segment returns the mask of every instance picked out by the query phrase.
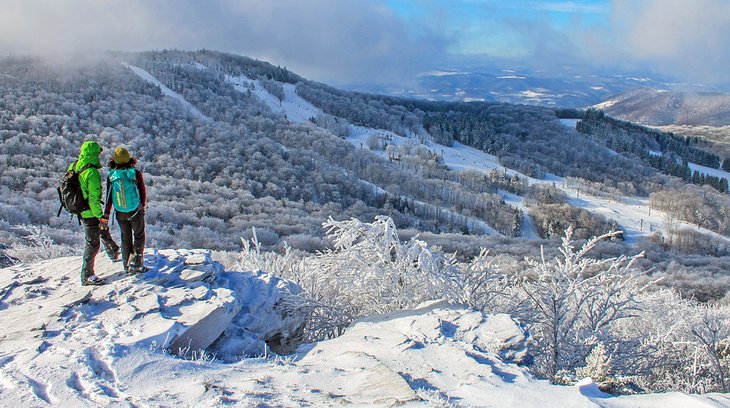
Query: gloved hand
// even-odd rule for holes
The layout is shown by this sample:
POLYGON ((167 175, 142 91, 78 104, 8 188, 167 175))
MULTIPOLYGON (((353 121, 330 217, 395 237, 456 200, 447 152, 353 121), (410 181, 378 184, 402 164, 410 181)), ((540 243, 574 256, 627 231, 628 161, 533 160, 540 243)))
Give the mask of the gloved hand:
POLYGON ((106 216, 104 216, 98 220, 100 221, 99 226, 100 230, 108 230, 109 226, 108 225, 108 217, 106 216))

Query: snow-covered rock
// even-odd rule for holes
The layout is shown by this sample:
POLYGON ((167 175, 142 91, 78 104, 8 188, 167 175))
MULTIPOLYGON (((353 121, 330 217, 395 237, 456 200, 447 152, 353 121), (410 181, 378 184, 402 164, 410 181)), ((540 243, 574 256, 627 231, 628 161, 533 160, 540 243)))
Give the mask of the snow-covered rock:
POLYGON ((302 348, 299 363, 311 367, 313 371, 327 369, 344 371, 345 375, 338 376, 326 384, 318 384, 333 394, 350 394, 353 387, 367 391, 348 398, 349 402, 367 404, 399 404, 422 399, 421 394, 429 390, 441 390, 450 398, 467 398, 477 388, 516 382, 528 383, 532 379, 522 368, 504 361, 502 355, 521 361, 525 359, 528 337, 524 329, 507 315, 489 315, 443 302, 433 302, 413 310, 401 311, 363 319, 354 324, 341 337, 302 348))
POLYGON ((279 354, 288 354, 292 352, 301 338, 303 326, 303 318, 300 312, 292 308, 292 303, 287 299, 301 293, 303 289, 291 282, 260 271, 243 280, 238 272, 223 274, 221 279, 228 279, 230 288, 236 292, 239 298, 244 300, 238 313, 211 349, 219 358, 228 361, 235 361, 244 356, 252 356, 268 354, 269 347, 279 354))
POLYGON ((278 341, 295 335, 302 328, 303 316, 277 308, 284 297, 302 291, 295 284, 261 273, 226 272, 220 263, 212 262, 209 251, 165 250, 147 256, 145 261, 150 271, 138 276, 124 276, 120 264, 112 263, 102 255, 97 258, 97 274, 109 280, 107 285, 96 287, 79 286, 80 259, 72 257, 42 262, 31 266, 25 265, 4 269, 0 279, 0 320, 7 329, 0 332, 0 351, 11 353, 27 347, 29 343, 40 349, 49 326, 62 331, 66 316, 80 310, 86 317, 97 321, 112 338, 113 344, 130 347, 159 347, 181 355, 206 349, 228 329, 246 328, 250 345, 240 355, 262 354, 266 349, 266 341, 270 339, 278 341))

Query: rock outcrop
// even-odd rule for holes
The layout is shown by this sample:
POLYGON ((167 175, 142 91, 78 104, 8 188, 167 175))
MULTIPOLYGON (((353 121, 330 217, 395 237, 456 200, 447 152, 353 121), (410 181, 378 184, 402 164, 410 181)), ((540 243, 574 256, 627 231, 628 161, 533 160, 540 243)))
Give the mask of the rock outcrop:
POLYGON ((13 348, 37 347, 42 348, 49 330, 60 331, 67 325, 66 316, 75 308, 81 308, 82 314, 90 314, 109 336, 114 344, 127 347, 158 347, 181 356, 210 354, 226 360, 269 353, 269 341, 275 350, 287 342, 295 343, 304 323, 304 316, 286 307, 287 299, 300 293, 301 289, 294 283, 260 272, 229 272, 219 263, 212 261, 209 250, 162 250, 146 256, 145 263, 150 269, 147 273, 134 276, 125 276, 120 264, 111 262, 101 255, 97 259, 97 274, 108 281, 107 285, 92 287, 79 286, 80 259, 76 257, 63 258, 42 262, 36 265, 20 265, 2 270, 0 277, 0 324, 6 328, 0 335, 0 351, 13 352, 13 348), (33 319, 22 318, 32 315, 33 319))

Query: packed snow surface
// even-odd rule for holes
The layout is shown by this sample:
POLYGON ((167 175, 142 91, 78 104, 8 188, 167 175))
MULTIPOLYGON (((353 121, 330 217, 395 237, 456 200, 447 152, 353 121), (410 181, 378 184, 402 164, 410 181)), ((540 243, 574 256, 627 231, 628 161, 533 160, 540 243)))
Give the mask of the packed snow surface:
POLYGON ((78 283, 81 258, 69 257, 0 269, 0 398, 3 406, 24 407, 62 406, 67 407, 110 406, 114 407, 315 406, 387 406, 606 407, 713 407, 728 406, 730 399, 723 395, 690 396, 679 393, 614 397, 604 393, 588 378, 575 386, 561 387, 534 378, 522 364, 529 363, 529 335, 509 315, 491 315, 437 301, 419 307, 361 319, 336 339, 302 345, 288 356, 276 356, 265 343, 297 332, 302 320, 293 309, 287 311, 285 298, 298 295, 298 286, 264 273, 230 272, 211 260, 208 251, 166 250, 146 256, 147 273, 131 277, 123 275, 121 265, 100 256, 97 260, 97 274, 109 282, 105 286, 83 287, 78 283))

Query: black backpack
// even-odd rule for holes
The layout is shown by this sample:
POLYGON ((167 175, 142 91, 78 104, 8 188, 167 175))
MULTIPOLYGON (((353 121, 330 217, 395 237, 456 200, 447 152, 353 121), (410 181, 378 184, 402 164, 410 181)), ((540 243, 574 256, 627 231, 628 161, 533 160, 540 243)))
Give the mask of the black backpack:
POLYGON ((88 163, 77 172, 75 169, 77 162, 74 162, 70 169, 64 175, 60 180, 60 186, 57 188, 61 205, 58 212, 57 216, 60 216, 62 210, 66 209, 70 214, 79 216, 84 211, 90 209, 87 199, 84 199, 78 175, 93 165, 88 163))

